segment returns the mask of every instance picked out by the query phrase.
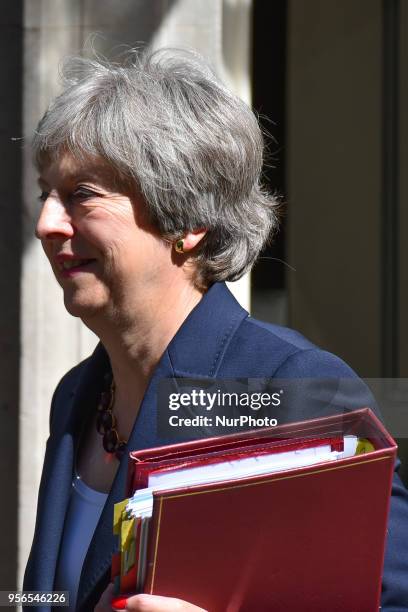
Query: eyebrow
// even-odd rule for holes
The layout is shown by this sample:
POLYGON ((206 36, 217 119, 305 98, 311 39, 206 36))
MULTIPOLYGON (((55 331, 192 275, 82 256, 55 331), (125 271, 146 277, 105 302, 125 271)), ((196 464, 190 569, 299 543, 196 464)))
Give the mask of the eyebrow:
MULTIPOLYGON (((85 182, 100 182, 104 178, 96 171, 80 169, 78 172, 66 173, 62 178, 66 180, 74 180, 78 182, 84 181, 85 182)), ((40 175, 37 180, 38 184, 43 184, 48 185, 47 181, 40 175)))

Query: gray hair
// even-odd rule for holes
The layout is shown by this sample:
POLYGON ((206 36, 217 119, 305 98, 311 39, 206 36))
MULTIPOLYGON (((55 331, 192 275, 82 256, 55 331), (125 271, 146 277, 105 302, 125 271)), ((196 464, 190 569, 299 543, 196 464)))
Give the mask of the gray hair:
POLYGON ((261 187, 260 181, 263 159, 263 138, 255 116, 245 103, 225 88, 199 55, 175 49, 163 49, 152 53, 130 52, 126 62, 119 64, 100 59, 70 58, 63 69, 64 90, 49 107, 39 124, 33 139, 33 147, 36 164, 40 168, 64 151, 76 157, 95 156, 112 167, 119 180, 133 186, 144 196, 151 220, 165 239, 175 240, 188 231, 207 228, 207 233, 197 249, 194 281, 197 286, 205 287, 216 281, 238 279, 254 262, 263 246, 277 225, 276 199, 261 187))

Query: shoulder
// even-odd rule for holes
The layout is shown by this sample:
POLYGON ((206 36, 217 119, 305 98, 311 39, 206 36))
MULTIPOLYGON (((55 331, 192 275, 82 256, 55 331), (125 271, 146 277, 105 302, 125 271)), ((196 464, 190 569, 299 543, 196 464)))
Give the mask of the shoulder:
POLYGON ((92 357, 90 356, 73 367, 62 377, 57 386, 54 392, 54 399, 57 400, 65 396, 75 392, 80 380, 82 373, 86 367, 89 363, 92 357))
POLYGON ((60 413, 63 410, 65 414, 69 406, 72 402, 83 374, 87 368, 92 359, 92 355, 79 363, 69 370, 62 378, 59 382, 54 392, 51 404, 50 415, 49 419, 50 431, 52 430, 55 420, 56 415, 60 413))
POLYGON ((286 401, 280 416, 281 422, 301 420, 306 417, 311 418, 335 412, 369 406, 378 414, 378 408, 375 400, 365 382, 339 357, 316 346, 297 331, 276 325, 262 322, 248 316, 241 324, 233 338, 228 351, 229 355, 223 370, 224 377, 263 378, 272 378, 286 389, 286 401))
POLYGON ((53 396, 50 415, 50 431, 55 433, 64 431, 68 419, 73 411, 76 410, 78 414, 82 406, 89 405, 97 400, 95 398, 100 392, 103 377, 105 372, 110 371, 109 359, 105 350, 101 343, 99 343, 90 357, 86 358, 66 373, 57 386, 53 396))
POLYGON ((237 364, 241 363, 251 370, 255 369, 260 375, 286 378, 295 377, 347 378, 356 376, 355 372, 339 357, 318 347, 298 332, 289 328, 260 321, 249 316, 242 321, 230 343, 227 357, 237 364))

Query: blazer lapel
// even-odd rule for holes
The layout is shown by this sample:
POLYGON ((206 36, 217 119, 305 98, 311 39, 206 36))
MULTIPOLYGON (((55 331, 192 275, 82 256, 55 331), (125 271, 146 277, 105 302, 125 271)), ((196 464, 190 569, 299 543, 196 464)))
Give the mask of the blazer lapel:
MULTIPOLYGON (((88 612, 97 602, 106 585, 106 576, 110 571, 112 555, 115 550, 116 544, 112 531, 113 525, 113 505, 125 497, 128 461, 126 452, 121 460, 119 467, 86 556, 82 571, 77 601, 77 610, 88 612), (95 588, 99 582, 100 586, 95 594, 95 588), (89 596, 93 598, 92 602, 88 601, 89 596)), ((127 445, 128 450, 134 450, 151 447, 158 444, 156 433, 156 390, 158 379, 175 376, 166 350, 153 375, 145 394, 131 435, 127 445)))
MULTIPOLYGON (((228 342, 241 322, 248 314, 236 301, 225 285, 217 283, 211 287, 196 307, 190 314, 168 346, 155 370, 144 397, 131 435, 127 445, 128 451, 163 445, 171 440, 161 440, 157 435, 157 384, 160 379, 171 377, 215 377, 228 342)), ((87 612, 95 606, 108 581, 112 554, 115 550, 116 543, 112 532, 113 506, 125 497, 128 461, 126 453, 122 460, 90 545, 83 567, 77 601, 77 611, 87 612)))

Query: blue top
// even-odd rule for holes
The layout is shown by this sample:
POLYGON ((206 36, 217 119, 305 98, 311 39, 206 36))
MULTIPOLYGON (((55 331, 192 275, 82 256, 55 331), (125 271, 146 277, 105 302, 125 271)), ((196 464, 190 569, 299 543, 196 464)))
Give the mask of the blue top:
POLYGON ((65 608, 65 612, 75 612, 77 595, 83 562, 108 495, 90 488, 79 476, 75 475, 72 483, 71 496, 66 516, 63 535, 61 543, 55 582, 55 590, 62 591, 69 591, 69 606, 65 608))
MULTIPOLYGON (((323 415, 328 409, 347 406, 347 401, 340 396, 336 380, 346 378, 355 380, 362 399, 356 406, 367 405, 367 389, 346 364, 334 355, 319 349, 295 331, 255 320, 241 307, 223 283, 215 283, 185 321, 168 346, 154 372, 146 392, 128 444, 128 450, 154 447, 169 441, 158 437, 156 425, 157 406, 156 399, 157 382, 162 378, 177 377, 232 378, 265 377, 310 379, 312 385, 315 378, 333 379, 332 387, 320 403, 315 402, 313 414, 306 408, 300 392, 278 417, 288 422, 323 415)), ((24 581, 24 590, 53 590, 64 522, 69 502, 74 466, 75 450, 84 421, 95 408, 103 385, 103 375, 109 367, 109 360, 103 347, 99 345, 92 356, 67 373, 56 389, 51 406, 50 429, 39 495, 35 533, 24 581)), ((111 555, 115 546, 112 530, 113 504, 123 499, 126 481, 127 460, 125 455, 120 465, 84 561, 78 594, 77 611, 82 612, 92 611, 110 580, 111 555)), ((382 612, 401 612, 408 609, 408 492, 395 474, 389 522, 389 529, 383 581, 382 612)), ((50 612, 50 608, 44 605, 41 610, 50 612)))

